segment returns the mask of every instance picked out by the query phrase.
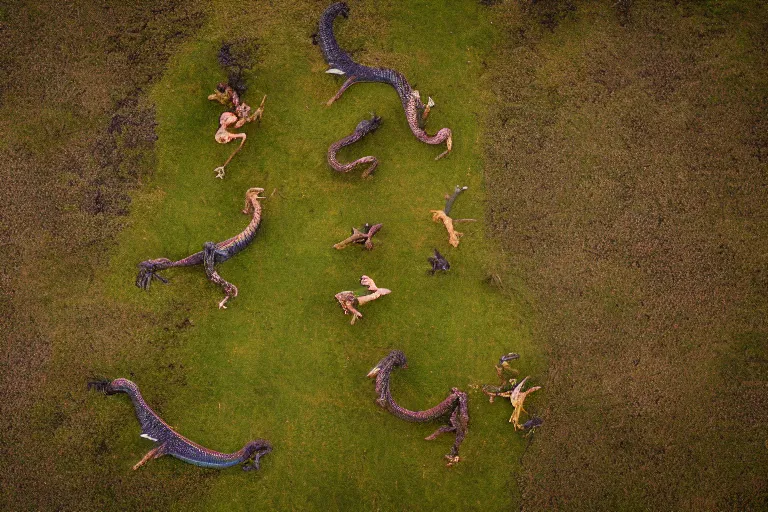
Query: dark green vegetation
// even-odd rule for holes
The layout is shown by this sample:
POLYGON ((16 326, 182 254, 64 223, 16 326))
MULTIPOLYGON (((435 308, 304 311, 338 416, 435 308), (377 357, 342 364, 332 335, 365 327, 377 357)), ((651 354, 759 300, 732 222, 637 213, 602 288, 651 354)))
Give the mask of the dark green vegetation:
POLYGON ((758 2, 661 2, 617 2, 617 12, 594 2, 525 2, 525 8, 503 7, 508 35, 498 57, 493 90, 500 97, 487 130, 486 172, 491 225, 536 298, 536 339, 546 340, 548 359, 546 427, 529 452, 521 488, 526 509, 765 510, 768 505, 768 359, 767 330, 768 220, 768 10, 758 2))
POLYGON ((1 268, 0 273, 0 447, 3 509, 270 508, 340 508, 617 509, 762 509, 767 499, 766 215, 768 13, 755 2, 681 2, 669 7, 626 0, 607 5, 539 0, 532 2, 353 4, 352 16, 338 24, 339 41, 362 63, 395 67, 437 102, 428 130, 454 128, 456 152, 441 162, 431 160, 439 151, 412 138, 393 90, 381 85, 356 85, 330 109, 321 106, 341 83, 322 73, 325 64, 308 39, 326 3, 254 4, 244 13, 235 5, 153 2, 151 7, 34 4, 0 7, 1 268), (214 449, 235 450, 251 437, 266 437, 276 445, 258 473, 208 471, 163 458, 134 473, 129 469, 152 444, 141 439, 127 399, 87 394, 83 383, 95 374, 133 378, 156 410, 178 431, 214 449), (181 257, 243 229, 242 197, 248 186, 266 187, 263 230, 252 246, 219 269, 241 292, 225 312, 214 309, 221 294, 198 269, 168 271, 172 283, 143 294, 132 286, 136 263, 149 257, 181 257), (435 404, 454 384, 471 393, 471 424, 460 465, 446 470, 441 461, 453 439, 422 440, 435 426, 403 423, 373 405, 373 385, 363 376, 390 348, 403 348, 411 366, 392 376, 396 400, 415 409, 435 404), (216 61, 221 42, 243 38, 256 43, 246 102, 269 94, 264 121, 248 127, 249 140, 220 182, 211 173, 234 148, 212 142, 220 107, 204 98, 226 74, 216 61), (518 467, 524 443, 508 426, 509 405, 488 403, 472 384, 494 382, 493 361, 509 349, 524 353, 519 365, 545 388, 530 398, 547 421, 518 467), (373 110, 385 120, 381 129, 339 157, 375 154, 382 162, 371 182, 332 174, 323 161, 325 148, 373 110), (458 225, 467 234, 458 250, 448 250, 443 226, 430 223, 428 214, 457 183, 472 186, 456 203, 455 216, 483 218, 481 197, 487 201, 488 223, 458 225), (363 271, 394 293, 363 307, 363 320, 351 328, 331 295, 352 288, 363 271), (339 253, 329 247, 365 221, 385 223, 371 254, 352 246, 339 253), (425 276, 433 244, 454 266, 448 276, 425 276), (521 312, 532 302, 533 338, 521 312), (547 350, 548 374, 530 344, 547 350))

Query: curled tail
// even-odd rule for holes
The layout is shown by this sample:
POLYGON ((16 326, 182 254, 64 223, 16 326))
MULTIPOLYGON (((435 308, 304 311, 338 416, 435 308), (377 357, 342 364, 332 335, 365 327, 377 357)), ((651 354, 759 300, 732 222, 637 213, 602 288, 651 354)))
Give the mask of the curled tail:
POLYGON ((338 172, 347 173, 359 165, 370 164, 362 174, 362 177, 366 177, 372 174, 378 165, 378 160, 373 156, 366 156, 345 164, 338 161, 337 156, 338 151, 345 147, 355 143, 374 131, 381 125, 381 118, 372 113, 371 119, 361 121, 352 134, 332 144, 329 148, 327 154, 327 160, 332 169, 338 172))

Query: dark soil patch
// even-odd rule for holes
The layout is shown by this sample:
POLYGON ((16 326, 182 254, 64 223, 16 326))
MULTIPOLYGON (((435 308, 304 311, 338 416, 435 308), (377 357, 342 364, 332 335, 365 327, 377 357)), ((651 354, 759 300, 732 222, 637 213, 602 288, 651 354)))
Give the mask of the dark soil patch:
POLYGON ((544 385, 547 398, 544 426, 527 454, 521 481, 525 509, 759 510, 768 506, 768 321, 768 232, 768 170, 765 157, 768 86, 768 11, 754 2, 682 3, 673 6, 620 2, 611 8, 588 3, 534 2, 523 7, 506 6, 507 41, 499 53, 491 82, 499 101, 487 132, 489 215, 493 230, 537 299, 537 333, 547 346, 551 365, 544 385))
POLYGON ((247 75, 258 62, 258 53, 260 45, 254 40, 246 38, 239 38, 235 40, 223 42, 218 53, 218 60, 220 65, 224 68, 228 78, 228 84, 237 91, 240 96, 243 96, 247 90, 247 75))
POLYGON ((195 2, 164 1, 141 4, 118 2, 87 4, 36 3, 0 9, 0 112, 0 154, 4 163, 0 175, 4 185, 0 194, 0 243, 4 257, 0 269, 0 328, 4 334, 0 352, 0 456, 5 461, 0 474, 4 486, 0 506, 3 510, 164 508, 202 485, 201 476, 170 476, 160 479, 142 473, 125 478, 109 478, 99 461, 112 456, 109 427, 125 421, 120 418, 103 418, 86 406, 85 382, 99 370, 114 371, 114 367, 155 368, 178 381, 175 368, 162 361, 168 354, 146 357, 146 326, 161 323, 185 326, 183 313, 165 318, 148 318, 144 312, 127 311, 109 303, 88 286, 96 270, 104 263, 110 241, 119 230, 130 205, 130 192, 153 170, 155 133, 154 107, 145 100, 149 84, 160 75, 174 47, 202 24, 201 10, 195 2), (102 368, 93 368, 92 362, 101 361, 102 368))

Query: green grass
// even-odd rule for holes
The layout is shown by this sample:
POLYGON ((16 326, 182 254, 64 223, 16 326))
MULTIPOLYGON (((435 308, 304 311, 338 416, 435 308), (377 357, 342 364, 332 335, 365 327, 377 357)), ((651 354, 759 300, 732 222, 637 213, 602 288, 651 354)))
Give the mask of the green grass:
MULTIPOLYGON (((352 6, 350 19, 337 22, 337 34, 343 47, 365 49, 355 57, 366 64, 394 66, 438 103, 428 123, 430 134, 447 125, 454 131, 454 151, 446 160, 432 161, 442 148, 422 144, 410 133, 397 96, 390 87, 378 84, 357 84, 329 109, 323 105, 342 82, 326 74, 320 50, 309 43, 322 7, 297 4, 290 8, 260 5, 242 14, 221 2, 208 26, 174 58, 153 93, 158 119, 157 169, 151 182, 134 197, 132 214, 102 279, 112 300, 158 311, 186 307, 193 326, 179 333, 169 350, 184 369, 184 386, 164 381, 161 372, 133 376, 152 405, 157 394, 165 398, 158 412, 183 435, 214 449, 232 452, 254 437, 268 438, 275 447, 257 474, 231 470, 217 473, 208 493, 183 506, 195 508, 340 509, 445 508, 506 509, 517 505, 514 475, 524 442, 508 423, 510 404, 489 404, 476 385, 495 381, 494 362, 502 352, 519 351, 523 375, 534 371, 542 361, 525 330, 517 325, 518 306, 484 281, 493 268, 494 246, 485 236, 479 120, 483 112, 482 63, 497 36, 481 5, 413 2, 398 7, 367 3, 352 6), (224 76, 215 59, 219 44, 233 35, 258 38, 262 49, 245 98, 251 105, 268 94, 263 122, 246 128, 248 142, 227 169, 225 181, 214 180, 212 171, 234 149, 212 141, 221 107, 205 98, 224 76), (206 240, 219 241, 240 231, 249 220, 241 211, 245 189, 255 186, 266 188, 262 227, 251 247, 218 268, 221 275, 239 287, 240 294, 225 311, 215 309, 222 291, 206 281, 202 268, 169 270, 169 286, 155 285, 146 295, 132 286, 137 262, 154 257, 180 258, 200 249, 206 240), (412 409, 430 408, 456 386, 470 393, 471 426, 458 467, 446 468, 442 457, 452 445, 452 435, 428 443, 422 439, 438 426, 404 423, 377 407, 367 371, 393 347, 405 351, 410 367, 393 376, 393 394, 400 403, 412 409), (383 126, 370 137, 341 153, 342 159, 375 154, 381 163, 373 179, 334 174, 324 161, 328 144, 349 133, 372 110, 383 118, 383 126), (363 321, 351 327, 332 296, 340 290, 353 289, 363 273, 394 293, 363 307, 363 321), (454 216, 478 218, 478 223, 458 225, 465 234, 459 249, 449 248, 444 227, 431 222, 429 209, 440 208, 455 184, 471 186, 455 205, 454 216), (372 253, 353 247, 338 252, 330 247, 364 222, 383 222, 372 253), (436 246, 453 264, 450 274, 428 277, 426 259, 436 246)), ((115 475, 132 478, 130 468, 152 445, 139 437, 126 400, 91 401, 105 415, 125 415, 114 451, 107 456, 115 475)), ((140 353, 102 362, 113 377, 126 376, 140 353)), ((169 458, 152 462, 141 471, 205 471, 169 458)))

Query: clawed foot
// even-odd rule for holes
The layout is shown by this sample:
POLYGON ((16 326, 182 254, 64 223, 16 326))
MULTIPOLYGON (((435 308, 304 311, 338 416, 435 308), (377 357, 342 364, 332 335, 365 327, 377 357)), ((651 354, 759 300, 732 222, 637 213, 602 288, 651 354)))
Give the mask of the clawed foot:
POLYGON ((352 311, 352 317, 350 323, 350 325, 354 325, 356 322, 358 318, 362 318, 363 315, 359 312, 358 311, 354 311, 353 313, 352 311))
POLYGON ((216 174, 216 176, 214 177, 224 180, 225 170, 224 166, 220 166, 220 167, 215 168, 214 171, 216 174))
POLYGON ((436 161, 439 160, 447 155, 451 152, 452 148, 452 137, 449 136, 446 142, 447 148, 446 150, 435 158, 436 161))
POLYGON ((155 272, 171 267, 171 261, 163 257, 158 259, 148 260, 139 264, 139 272, 135 282, 136 286, 144 290, 148 290, 153 279, 156 279, 166 284, 170 281, 155 272))
POLYGON ((446 455, 445 457, 448 461, 446 464, 447 467, 450 467, 454 465, 460 461, 460 457, 458 455, 456 456, 446 455))
POLYGON ((259 456, 254 457, 250 464, 244 464, 242 467, 243 471, 248 471, 259 470, 260 468, 260 460, 261 455, 257 455, 259 456))

